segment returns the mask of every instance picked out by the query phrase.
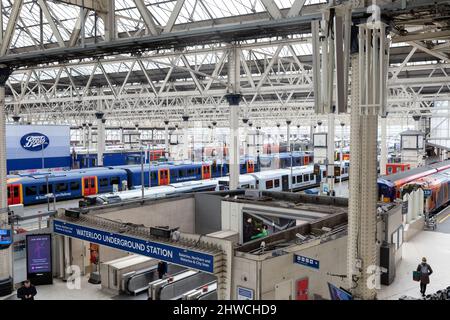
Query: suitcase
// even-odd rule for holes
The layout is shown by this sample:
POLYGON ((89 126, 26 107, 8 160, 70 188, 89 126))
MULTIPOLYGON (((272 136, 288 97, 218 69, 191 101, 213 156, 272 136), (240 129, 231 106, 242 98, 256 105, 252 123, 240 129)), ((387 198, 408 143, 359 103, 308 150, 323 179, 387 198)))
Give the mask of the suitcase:
POLYGON ((421 272, 417 271, 413 271, 413 280, 416 281, 420 281, 421 279, 421 272))

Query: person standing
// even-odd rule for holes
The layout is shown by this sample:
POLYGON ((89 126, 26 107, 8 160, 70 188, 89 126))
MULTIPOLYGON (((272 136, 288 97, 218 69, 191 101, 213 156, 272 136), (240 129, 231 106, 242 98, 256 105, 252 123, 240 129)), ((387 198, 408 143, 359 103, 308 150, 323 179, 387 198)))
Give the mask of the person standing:
POLYGON ((17 293, 17 297, 22 300, 34 300, 34 297, 37 293, 35 286, 33 286, 29 280, 26 280, 22 282, 22 287, 18 289, 17 293))
POLYGON ((428 285, 430 281, 429 277, 433 272, 432 268, 430 266, 427 262, 427 259, 423 256, 422 261, 418 266, 417 268, 417 272, 420 272, 420 291, 423 297, 425 296, 426 289, 427 283, 428 285))
POLYGON ((162 279, 165 274, 167 273, 168 269, 167 263, 163 261, 160 261, 158 264, 157 268, 158 274, 159 279, 162 279))

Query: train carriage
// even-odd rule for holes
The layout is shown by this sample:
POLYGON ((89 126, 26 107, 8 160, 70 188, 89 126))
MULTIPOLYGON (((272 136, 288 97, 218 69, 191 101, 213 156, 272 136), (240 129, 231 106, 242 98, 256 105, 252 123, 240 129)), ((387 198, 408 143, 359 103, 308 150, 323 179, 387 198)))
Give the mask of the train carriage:
POLYGON ((53 194, 58 201, 72 199, 99 193, 109 192, 113 191, 113 186, 117 185, 119 190, 121 190, 122 182, 127 180, 127 176, 125 171, 118 169, 103 170, 92 170, 83 173, 79 172, 71 172, 46 175, 22 176, 13 176, 8 179, 8 205, 21 204, 27 205, 47 202, 47 194, 53 194))

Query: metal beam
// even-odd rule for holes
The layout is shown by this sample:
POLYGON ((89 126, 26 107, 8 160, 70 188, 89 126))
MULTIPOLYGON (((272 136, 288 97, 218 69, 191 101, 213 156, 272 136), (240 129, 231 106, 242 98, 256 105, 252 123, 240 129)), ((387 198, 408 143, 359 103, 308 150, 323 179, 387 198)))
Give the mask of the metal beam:
POLYGON ((262 3, 271 17, 274 19, 281 19, 282 17, 282 15, 278 7, 274 1, 275 0, 261 0, 262 3))
MULTIPOLYGON (((13 37, 16 26, 16 23, 20 13, 23 2, 23 0, 17 0, 15 1, 14 1, 10 16, 8 22, 6 30, 4 35, 3 40, 0 51, 0 56, 4 56, 7 52, 11 42, 12 37, 13 37)), ((3 26, 1 26, 0 25, 1 29, 3 29, 3 26)))
POLYGON ((64 41, 58 28, 56 25, 54 20, 50 12, 46 2, 45 0, 38 0, 38 3, 47 21, 53 32, 54 37, 55 36, 60 47, 64 47, 65 45, 64 41))
POLYGON ((156 24, 150 12, 147 8, 143 0, 134 0, 137 8, 143 19, 145 24, 150 32, 150 34, 155 35, 159 34, 158 26, 156 24))
POLYGON ((166 25, 163 30, 164 33, 167 33, 171 32, 180 12, 183 7, 185 0, 177 0, 177 1, 171 13, 168 21, 166 25))
POLYGON ((307 0, 295 0, 295 1, 292 5, 288 13, 287 12, 287 17, 293 17, 299 15, 306 1, 307 0))

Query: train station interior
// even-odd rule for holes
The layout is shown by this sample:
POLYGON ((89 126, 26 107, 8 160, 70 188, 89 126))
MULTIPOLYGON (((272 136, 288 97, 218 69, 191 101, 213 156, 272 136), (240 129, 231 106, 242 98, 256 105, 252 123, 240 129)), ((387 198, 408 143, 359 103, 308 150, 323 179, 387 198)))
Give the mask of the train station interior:
POLYGON ((0 300, 450 300, 450 44, 450 1, 408 0, 390 1, 376 0, 0 0, 0 281, 0 300))

